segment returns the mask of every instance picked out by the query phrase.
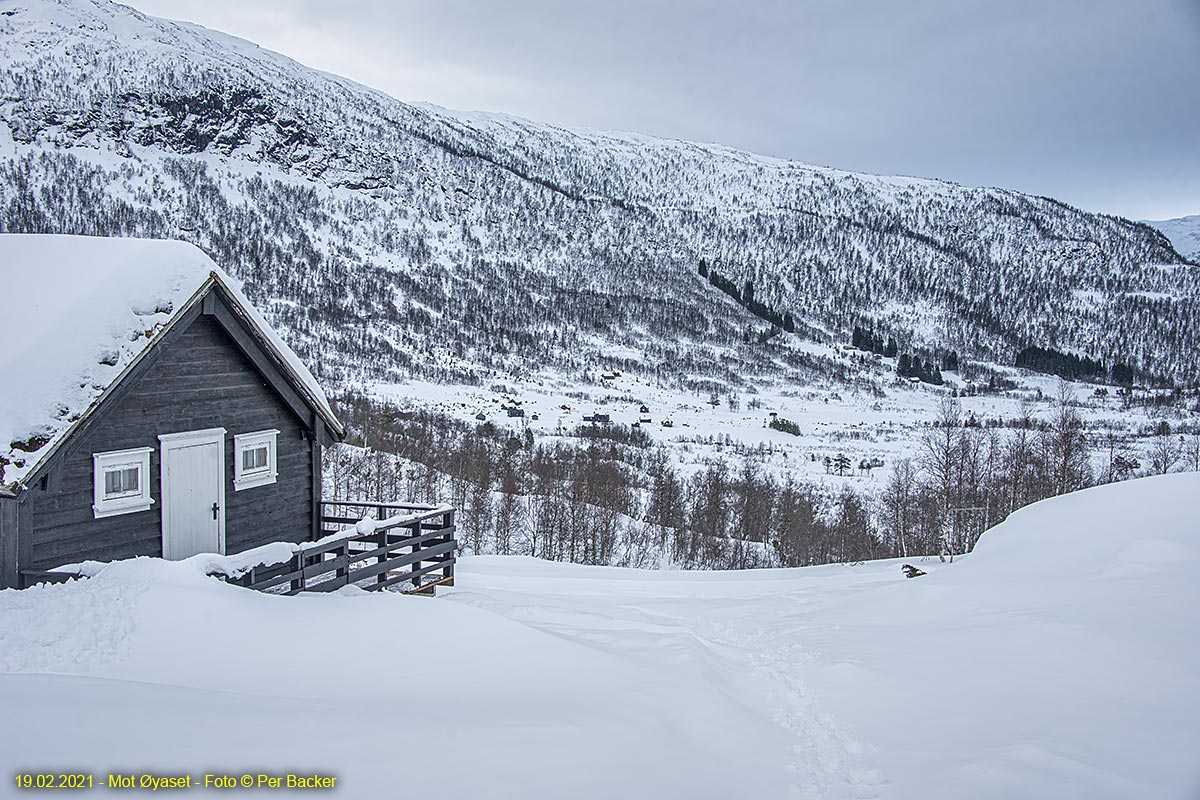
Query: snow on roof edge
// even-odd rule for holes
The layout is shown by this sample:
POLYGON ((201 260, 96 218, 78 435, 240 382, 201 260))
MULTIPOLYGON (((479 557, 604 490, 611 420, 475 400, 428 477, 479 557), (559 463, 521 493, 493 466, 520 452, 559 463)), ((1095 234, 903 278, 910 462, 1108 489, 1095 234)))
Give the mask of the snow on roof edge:
POLYGON ((215 284, 219 284, 247 326, 301 394, 336 434, 345 433, 318 381, 242 291, 242 282, 230 276, 194 245, 182 241, 60 235, 0 234, 0 253, 5 261, 14 295, 23 301, 0 315, 0 372, 16 390, 0 396, 0 493, 10 497, 19 492, 28 478, 43 466, 113 392, 177 322, 215 284))

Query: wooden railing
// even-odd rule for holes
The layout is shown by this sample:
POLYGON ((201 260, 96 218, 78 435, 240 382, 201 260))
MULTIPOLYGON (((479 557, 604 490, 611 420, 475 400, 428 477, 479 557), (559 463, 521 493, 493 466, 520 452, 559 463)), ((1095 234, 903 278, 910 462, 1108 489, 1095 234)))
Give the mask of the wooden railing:
POLYGON ((58 570, 21 570, 20 575, 20 588, 26 588, 41 583, 64 583, 79 577, 79 572, 66 572, 58 570))
MULTIPOLYGON (((359 501, 326 501, 322 501, 322 540, 300 544, 290 560, 254 567, 231 575, 212 573, 232 584, 279 594, 295 594, 305 591, 331 591, 352 584, 371 591, 411 584, 402 590, 406 593, 432 594, 437 585, 453 585, 456 550, 454 511, 451 507, 359 501)), ((22 587, 42 583, 60 583, 80 577, 79 571, 61 570, 22 571, 22 587)))
POLYGON ((303 544, 288 562, 253 568, 238 577, 227 578, 227 582, 253 589, 288 595, 306 591, 331 591, 352 584, 371 591, 407 584, 406 593, 431 593, 437 585, 453 585, 456 547, 454 511, 451 507, 359 501, 328 501, 322 501, 322 528, 326 536, 316 542, 303 544))

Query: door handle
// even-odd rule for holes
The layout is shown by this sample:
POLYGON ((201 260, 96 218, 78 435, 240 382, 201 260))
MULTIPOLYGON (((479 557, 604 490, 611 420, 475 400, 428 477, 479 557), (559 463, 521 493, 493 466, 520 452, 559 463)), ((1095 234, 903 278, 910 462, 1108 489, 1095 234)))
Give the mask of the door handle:
POLYGON ((214 502, 212 506, 213 519, 216 520, 218 519, 219 506, 217 502, 214 502))

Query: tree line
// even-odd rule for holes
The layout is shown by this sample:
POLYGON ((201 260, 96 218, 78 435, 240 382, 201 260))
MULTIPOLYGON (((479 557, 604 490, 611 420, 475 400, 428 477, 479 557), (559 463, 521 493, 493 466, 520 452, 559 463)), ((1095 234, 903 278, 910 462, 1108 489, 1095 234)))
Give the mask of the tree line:
MULTIPOLYGON (((1067 380, 1105 380, 1109 375, 1103 363, 1086 356, 1060 352, 1052 348, 1045 348, 1031 346, 1023 349, 1016 355, 1015 366, 1047 374, 1055 375, 1067 380)), ((1132 383, 1132 370, 1123 363, 1114 366, 1113 382, 1123 386, 1126 379, 1132 383)))
POLYGON ((1050 414, 1040 418, 1025 410, 1004 429, 979 425, 952 396, 945 398, 912 457, 895 462, 887 479, 869 490, 775 475, 763 465, 767 452, 745 448, 736 459, 715 458, 691 470, 674 462, 670 450, 623 426, 580 426, 567 436, 538 441, 530 430, 518 435, 487 422, 477 426, 426 410, 402 413, 362 397, 343 398, 339 405, 353 432, 351 444, 329 450, 325 467, 327 492, 338 498, 448 502, 458 509, 459 540, 464 552, 514 554, 587 564, 718 569, 805 565, 939 554, 946 558, 971 551, 981 534, 1023 505, 1099 483, 1182 469, 1200 469, 1200 431, 1161 430, 1144 452, 1111 432, 1089 436, 1071 395, 1065 388, 1050 414))
POLYGON ((795 322, 791 314, 777 311, 766 304, 756 299, 753 281, 747 280, 740 290, 734 282, 717 272, 715 268, 710 267, 705 259, 699 259, 698 274, 707 279, 709 283, 729 296, 754 315, 772 324, 774 328, 788 332, 796 332, 795 322))
MULTIPOLYGON (((945 383, 940 370, 932 357, 924 361, 921 356, 903 353, 898 356, 897 375, 902 378, 915 378, 922 382, 940 386, 945 383)), ((851 347, 886 358, 896 358, 899 352, 899 348, 894 337, 889 336, 885 342, 883 335, 869 329, 856 325, 852 329, 851 347)), ((958 353, 951 350, 942 357, 942 367, 948 371, 958 370, 958 353)))

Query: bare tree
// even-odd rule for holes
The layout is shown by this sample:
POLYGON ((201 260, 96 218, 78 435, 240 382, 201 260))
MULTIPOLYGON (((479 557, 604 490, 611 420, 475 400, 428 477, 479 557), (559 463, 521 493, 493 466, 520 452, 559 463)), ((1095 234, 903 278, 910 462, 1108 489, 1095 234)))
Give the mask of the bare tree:
POLYGON ((923 437, 921 454, 919 463, 938 501, 940 521, 944 537, 948 535, 950 509, 954 501, 959 451, 959 430, 961 423, 961 414, 959 402, 955 398, 947 396, 940 402, 938 418, 934 421, 932 429, 923 437))
POLYGON ((1074 394, 1065 380, 1060 380, 1056 412, 1049 427, 1046 440, 1051 494, 1060 495, 1083 488, 1091 483, 1092 477, 1087 442, 1082 419, 1078 413, 1074 394))
POLYGON ((837 499, 833 528, 833 536, 837 549, 835 560, 843 562, 856 562, 876 558, 878 554, 878 541, 873 534, 869 516, 859 495, 852 490, 849 486, 845 486, 837 499))
POLYGON ((910 459, 903 459, 895 463, 890 477, 880 497, 882 517, 894 539, 897 550, 902 557, 909 556, 909 540, 913 517, 916 512, 916 497, 918 490, 916 471, 910 459))
POLYGON ((652 527, 653 538, 659 551, 670 558, 678 557, 677 551, 685 550, 684 529, 686 522, 686 513, 683 484, 674 468, 669 463, 664 451, 658 450, 648 459, 647 470, 651 480, 645 515, 646 520, 652 527))
POLYGON ((1184 440, 1184 451, 1185 469, 1188 471, 1200 471, 1200 429, 1195 429, 1189 439, 1184 440))
POLYGON ((463 517, 468 538, 473 554, 482 554, 485 550, 485 544, 490 540, 493 518, 493 502, 489 486, 482 484, 474 484, 471 489, 469 504, 465 507, 463 517))
POLYGON ((729 530, 728 468, 725 462, 718 461, 693 477, 691 491, 693 499, 688 527, 697 534, 689 543, 686 563, 695 564, 697 559, 703 556, 710 561, 714 555, 718 540, 725 540, 729 530))
POLYGON ((1110 430, 1104 436, 1102 442, 1104 446, 1105 464, 1099 476, 1099 483, 1109 483, 1124 480, 1130 477, 1134 471, 1138 468, 1139 464, 1127 439, 1110 430))
POLYGON ((1026 498, 1030 495, 1030 485, 1033 469, 1033 437, 1032 432, 1035 426, 1028 403, 1022 403, 1021 412, 1003 447, 1003 471, 1005 475, 1005 499, 1008 514, 1029 502, 1026 498))
POLYGON ((1182 438, 1170 433, 1162 433, 1154 438, 1147 455, 1151 474, 1167 474, 1180 462, 1182 454, 1182 438))
POLYGON ((769 476, 760 478, 758 466, 748 459, 743 462, 741 473, 735 489, 737 496, 733 534, 744 541, 767 542, 770 527, 776 488, 773 480, 769 476))
POLYGON ((816 563, 822 526, 818 518, 816 498, 810 486, 795 483, 789 476, 780 489, 776 503, 773 523, 775 548, 780 561, 787 566, 802 566, 816 563))
POLYGON ((503 462, 499 487, 500 495, 495 511, 495 549, 498 554, 508 554, 512 552, 514 533, 523 527, 525 506, 520 496, 519 474, 511 456, 503 462))

